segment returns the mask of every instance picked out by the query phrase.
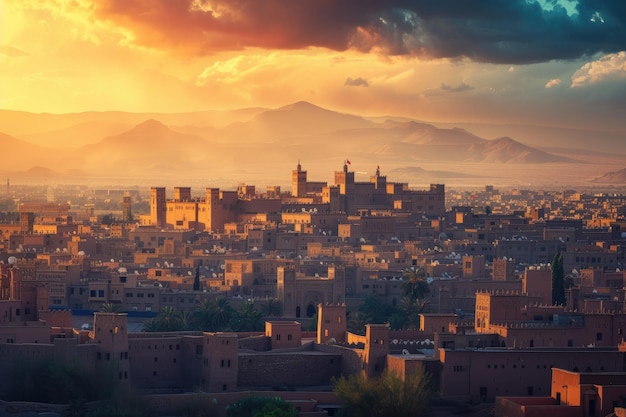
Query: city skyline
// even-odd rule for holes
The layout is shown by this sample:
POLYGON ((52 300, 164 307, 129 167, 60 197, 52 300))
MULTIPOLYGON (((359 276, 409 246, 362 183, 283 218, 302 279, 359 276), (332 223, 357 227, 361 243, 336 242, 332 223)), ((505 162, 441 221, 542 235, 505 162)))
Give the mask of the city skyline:
POLYGON ((0 109, 56 113, 112 110, 167 113, 253 107, 275 108, 304 100, 335 111, 372 116, 394 115, 435 122, 517 123, 601 130, 624 134, 626 124, 620 114, 626 95, 626 38, 623 31, 626 10, 620 1, 565 0, 453 2, 355 2, 193 1, 168 2, 76 1, 15 2, 7 0, 0 2, 0 72, 3 82, 0 109))

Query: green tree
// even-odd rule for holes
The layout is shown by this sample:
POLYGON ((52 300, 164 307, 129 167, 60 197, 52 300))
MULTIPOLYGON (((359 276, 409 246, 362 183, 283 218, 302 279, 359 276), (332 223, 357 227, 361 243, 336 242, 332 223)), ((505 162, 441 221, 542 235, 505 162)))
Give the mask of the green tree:
POLYGON ((178 331, 183 330, 179 312, 173 307, 169 306, 164 306, 161 310, 156 317, 156 320, 159 324, 162 330, 160 331, 178 331))
POLYGON ((235 316, 231 321, 230 325, 233 330, 241 332, 257 331, 262 329, 262 315, 256 310, 252 301, 245 301, 240 307, 235 316))
POLYGON ((159 326, 155 318, 151 318, 146 320, 145 320, 142 325, 142 331, 147 332, 156 332, 160 331, 159 326))
POLYGON ((227 330, 229 323, 236 313, 226 298, 218 298, 214 300, 207 300, 194 311, 194 322, 196 323, 196 327, 204 331, 222 331, 227 330))
POLYGON ((161 309, 157 316, 144 322, 142 327, 143 331, 150 332, 166 332, 187 330, 188 329, 182 319, 181 312, 170 306, 166 306, 161 309))
POLYGON ((100 312, 107 313, 117 313, 121 312, 121 303, 103 303, 100 308, 100 312))
POLYGON ((349 313, 347 320, 347 327, 348 331, 355 334, 364 335, 365 333, 365 325, 371 323, 372 323, 371 317, 365 313, 361 311, 354 311, 349 313))
POLYGON ((404 295, 410 297, 414 299, 425 299, 428 294, 430 294, 430 289, 428 284, 426 280, 426 275, 421 269, 415 272, 411 271, 404 275, 406 281, 402 285, 402 290, 404 295))
POLYGON ((390 316, 397 312, 394 306, 382 302, 379 297, 373 295, 369 295, 365 300, 357 309, 367 315, 370 319, 369 323, 386 323, 389 319, 390 316))
POLYGON ((566 301, 565 292, 565 284, 564 275, 563 256, 560 250, 553 259, 552 264, 552 301, 553 305, 565 305, 566 301))
POLYGON ((423 299, 415 299, 409 296, 404 296, 400 301, 399 306, 400 310, 406 318, 406 327, 413 329, 418 329, 420 325, 420 319, 419 314, 424 310, 424 304, 423 299))
POLYGON ((282 307, 280 301, 276 299, 272 298, 267 298, 265 302, 261 306, 261 311, 264 316, 273 316, 277 317, 281 316, 282 312, 282 307))
POLYGON ((250 396, 230 405, 226 409, 226 417, 296 417, 300 414, 291 404, 281 398, 277 397, 250 396))
POLYGON ((178 311, 179 321, 180 319, 180 325, 182 330, 193 330, 194 328, 193 313, 187 310, 180 310, 182 311, 178 311))
POLYGON ((347 378, 343 377, 333 381, 333 389, 336 395, 341 399, 343 408, 341 414, 345 417, 384 417, 388 416, 401 417, 418 417, 425 416, 428 409, 431 392, 428 385, 430 377, 419 368, 416 372, 407 376, 403 379, 394 372, 387 369, 380 377, 368 379, 361 373, 347 378))

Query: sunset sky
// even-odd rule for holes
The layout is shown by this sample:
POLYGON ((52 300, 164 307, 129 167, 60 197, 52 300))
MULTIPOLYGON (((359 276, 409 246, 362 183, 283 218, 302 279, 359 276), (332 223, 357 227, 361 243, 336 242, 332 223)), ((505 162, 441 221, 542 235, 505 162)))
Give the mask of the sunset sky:
POLYGON ((177 0, 0 0, 0 109, 58 113, 101 110, 177 112, 259 106, 276 108, 302 99, 333 110, 373 116, 390 114, 432 121, 466 121, 513 122, 626 130, 626 0, 177 0))

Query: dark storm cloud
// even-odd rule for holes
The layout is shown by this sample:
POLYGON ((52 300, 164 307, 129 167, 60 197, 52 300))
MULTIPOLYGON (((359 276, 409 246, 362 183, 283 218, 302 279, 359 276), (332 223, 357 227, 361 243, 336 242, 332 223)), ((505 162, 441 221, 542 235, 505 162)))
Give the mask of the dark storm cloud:
POLYGON ((356 78, 353 78, 349 77, 345 80, 344 85, 347 86, 355 86, 359 87, 360 86, 365 87, 369 87, 369 82, 365 79, 360 77, 356 78))
POLYGON ((626 50, 626 0, 579 0, 576 13, 569 16, 564 8, 551 1, 554 6, 549 12, 530 0, 275 0, 96 0, 95 14, 133 32, 135 42, 151 47, 179 50, 183 53, 205 54, 217 51, 256 47, 272 49, 293 49, 318 46, 340 51, 353 48, 366 52, 373 51, 391 55, 410 55, 425 58, 467 58, 480 62, 505 63, 528 63, 585 57, 601 52, 606 53, 626 50))

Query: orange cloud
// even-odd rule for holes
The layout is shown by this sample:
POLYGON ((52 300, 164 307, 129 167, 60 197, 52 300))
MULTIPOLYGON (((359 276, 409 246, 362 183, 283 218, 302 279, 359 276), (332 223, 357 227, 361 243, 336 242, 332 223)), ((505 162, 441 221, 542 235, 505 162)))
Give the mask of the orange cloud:
MULTIPOLYGON (((193 53, 203 54, 226 50, 235 50, 250 47, 259 47, 267 49, 296 49, 312 46, 319 46, 337 50, 345 50, 349 45, 351 36, 363 17, 349 12, 356 5, 354 1, 346 1, 344 6, 338 7, 337 1, 305 1, 285 2, 281 0, 248 1, 242 0, 223 1, 187 0, 173 1, 169 0, 97 0, 93 11, 98 18, 106 20, 131 31, 137 43, 155 48, 172 48, 193 53)), ((366 3, 358 2, 361 7, 366 3)))

